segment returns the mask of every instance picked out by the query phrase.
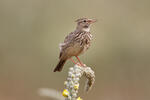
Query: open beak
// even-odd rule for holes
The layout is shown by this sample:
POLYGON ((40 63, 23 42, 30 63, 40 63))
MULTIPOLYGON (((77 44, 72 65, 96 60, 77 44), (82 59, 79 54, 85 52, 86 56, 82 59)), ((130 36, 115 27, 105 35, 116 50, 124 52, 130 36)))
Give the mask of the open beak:
POLYGON ((94 23, 98 21, 95 19, 88 19, 89 24, 90 23, 94 23))

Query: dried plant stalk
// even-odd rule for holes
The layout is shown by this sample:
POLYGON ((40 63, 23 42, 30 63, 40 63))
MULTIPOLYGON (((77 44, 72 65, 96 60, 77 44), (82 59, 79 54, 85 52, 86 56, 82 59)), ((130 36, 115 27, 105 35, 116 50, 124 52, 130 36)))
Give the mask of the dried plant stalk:
POLYGON ((93 70, 89 67, 83 67, 76 65, 75 66, 70 68, 68 74, 67 81, 64 82, 66 83, 64 83, 66 87, 67 88, 63 91, 63 95, 65 98, 65 100, 82 100, 79 96, 77 99, 78 88, 79 90, 79 81, 82 76, 85 76, 87 80, 85 87, 85 91, 88 92, 91 88, 93 86, 95 79, 95 75, 93 70))

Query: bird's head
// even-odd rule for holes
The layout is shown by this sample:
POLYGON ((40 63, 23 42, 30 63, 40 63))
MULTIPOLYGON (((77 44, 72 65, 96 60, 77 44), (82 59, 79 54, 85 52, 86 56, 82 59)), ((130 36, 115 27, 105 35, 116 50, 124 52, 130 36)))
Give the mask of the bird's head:
POLYGON ((78 19, 74 22, 77 22, 77 29, 84 31, 88 31, 87 32, 90 30, 90 26, 91 24, 96 22, 98 20, 94 19, 82 18, 78 19))

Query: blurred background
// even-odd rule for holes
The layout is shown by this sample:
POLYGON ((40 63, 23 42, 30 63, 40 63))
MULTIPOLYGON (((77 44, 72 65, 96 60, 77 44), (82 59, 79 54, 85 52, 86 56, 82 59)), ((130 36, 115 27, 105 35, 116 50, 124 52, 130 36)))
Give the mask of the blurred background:
POLYGON ((83 88, 85 79, 83 78, 81 81, 80 91, 79 95, 85 100, 150 100, 150 0, 0 0, 0 100, 55 100, 53 99, 48 99, 40 97, 37 92, 39 88, 52 88, 61 91, 65 88, 63 84, 66 79, 68 68, 74 65, 69 60, 65 65, 63 71, 60 73, 54 73, 53 70, 58 61, 59 51, 58 43, 63 42, 65 36, 74 30, 76 26, 75 20, 82 17, 95 18, 99 20, 90 28, 94 38, 91 47, 84 55, 80 56, 81 60, 87 65, 92 67, 96 74, 96 81, 92 90, 87 94, 83 92, 83 88))

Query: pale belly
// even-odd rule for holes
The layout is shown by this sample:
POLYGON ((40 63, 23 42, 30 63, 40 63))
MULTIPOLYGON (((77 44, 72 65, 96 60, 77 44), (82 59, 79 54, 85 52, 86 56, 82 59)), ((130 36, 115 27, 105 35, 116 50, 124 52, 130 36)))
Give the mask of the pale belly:
POLYGON ((76 43, 76 44, 68 48, 67 49, 67 54, 71 56, 79 56, 79 55, 84 53, 88 48, 86 45, 82 46, 78 43, 76 43))

